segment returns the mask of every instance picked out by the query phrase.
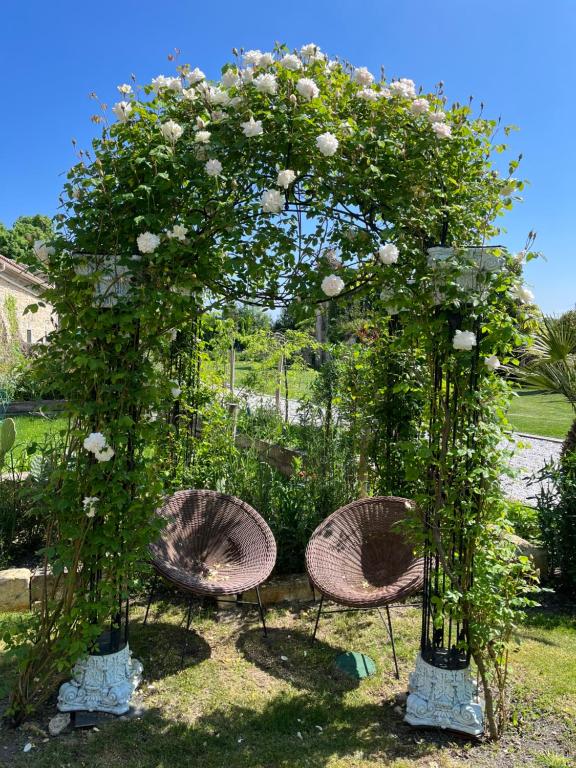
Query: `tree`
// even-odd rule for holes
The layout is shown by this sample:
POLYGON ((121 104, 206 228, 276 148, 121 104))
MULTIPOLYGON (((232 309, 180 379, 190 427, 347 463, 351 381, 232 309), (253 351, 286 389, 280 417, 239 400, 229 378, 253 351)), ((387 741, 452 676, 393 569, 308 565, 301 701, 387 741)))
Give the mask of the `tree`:
POLYGON ((19 262, 25 262, 30 255, 35 240, 50 240, 54 235, 51 219, 45 215, 37 214, 32 216, 20 216, 14 223, 11 229, 0 223, 0 254, 19 262))

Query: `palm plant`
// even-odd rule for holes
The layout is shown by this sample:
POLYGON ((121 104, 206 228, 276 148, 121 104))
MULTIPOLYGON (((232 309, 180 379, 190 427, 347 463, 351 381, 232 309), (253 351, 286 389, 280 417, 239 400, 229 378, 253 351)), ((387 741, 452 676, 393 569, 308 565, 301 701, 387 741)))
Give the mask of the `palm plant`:
POLYGON ((525 354, 523 364, 518 374, 521 382, 526 386, 548 394, 559 394, 566 398, 574 410, 575 419, 565 439, 562 451, 563 455, 576 451, 576 325, 570 316, 562 315, 561 317, 543 316, 539 329, 534 338, 533 344, 525 354))

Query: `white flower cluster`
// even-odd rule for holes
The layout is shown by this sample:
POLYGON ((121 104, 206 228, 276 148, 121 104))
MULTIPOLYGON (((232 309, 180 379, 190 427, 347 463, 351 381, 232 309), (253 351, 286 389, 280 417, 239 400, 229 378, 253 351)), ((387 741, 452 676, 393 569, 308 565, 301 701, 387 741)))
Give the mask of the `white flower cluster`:
POLYGON ((125 95, 131 93, 132 89, 131 85, 127 84, 122 84, 117 86, 117 88, 118 92, 125 95))
POLYGON ((334 155, 338 148, 339 144, 338 140, 334 134, 330 132, 326 132, 316 137, 316 146, 322 154, 329 157, 334 155))
POLYGON ((126 101, 121 101, 116 103, 112 109, 112 111, 120 122, 124 123, 128 121, 133 108, 131 103, 126 101))
POLYGON ((399 250, 395 244, 391 243, 387 243, 379 247, 378 256, 379 261, 384 265, 390 265, 394 264, 398 261, 399 255, 399 250))
POLYGON ((170 382, 171 386, 171 394, 173 398, 177 398, 181 395, 182 390, 178 382, 176 381, 172 381, 170 382))
POLYGON ((88 518, 94 518, 96 514, 96 506, 99 501, 99 497, 85 497, 82 502, 83 508, 85 513, 88 518))
POLYGON ((114 457, 114 451, 107 443, 105 436, 99 432, 94 433, 90 433, 83 442, 83 446, 86 451, 93 453, 98 462, 108 462, 114 457))
POLYGON ((194 141, 199 144, 207 144, 210 142, 211 134, 209 131, 203 130, 198 130, 195 134, 194 141))
POLYGON ((141 234, 137 238, 137 244, 138 248, 141 253, 153 253, 158 247, 160 243, 160 237, 157 235, 147 231, 141 234))
POLYGON ((499 359, 496 355, 492 355, 485 358, 484 361, 486 367, 493 371, 498 369, 502 365, 499 359))
POLYGON ((205 164, 205 170, 208 176, 215 177, 221 175, 223 168, 222 164, 219 160, 215 159, 209 159, 205 164))
POLYGON ((276 77, 272 74, 268 73, 263 73, 256 77, 253 81, 254 86, 258 92, 269 95, 276 95, 278 86, 276 77))
POLYGON ((158 93, 164 89, 169 89, 178 92, 182 92, 182 80, 178 77, 167 77, 163 75, 159 75, 151 81, 152 90, 158 93))
POLYGON ((240 76, 238 72, 235 68, 228 68, 223 74, 221 80, 223 86, 227 88, 231 88, 236 87, 240 84, 240 76))
POLYGON ((326 57, 325 55, 317 45, 313 43, 310 43, 303 46, 300 50, 300 54, 303 60, 309 64, 313 64, 316 62, 321 62, 325 61, 326 57))
POLYGON ((205 80, 205 73, 197 67, 191 71, 187 73, 186 78, 188 80, 189 84, 193 85, 202 81, 205 80))
POLYGON ((177 224, 172 226, 172 230, 166 230, 166 236, 170 239, 175 239, 181 242, 185 241, 188 230, 185 226, 177 224))
POLYGON ((432 129, 436 136, 443 139, 451 137, 451 127, 445 123, 441 122, 434 122, 432 125, 432 129))
POLYGON ((308 78, 300 78, 296 85, 296 89, 300 95, 304 98, 309 101, 313 99, 318 97, 320 92, 318 87, 312 79, 308 78))
POLYGON ((534 295, 532 291, 528 289, 525 285, 517 285, 512 288, 510 292, 512 297, 517 300, 524 304, 530 303, 534 301, 534 295))
POLYGON ((456 330, 453 339, 453 348, 462 351, 469 351, 477 344, 476 335, 471 331, 456 330))
POLYGON ((321 288, 325 295, 329 297, 333 297, 339 295, 345 287, 345 283, 339 276, 335 275, 329 275, 323 279, 321 284, 321 288))
POLYGON ((263 131, 262 122, 254 120, 251 116, 248 121, 241 123, 241 127, 243 132, 246 137, 253 137, 257 136, 262 135, 263 131))
POLYGON ((289 70, 294 71, 299 71, 302 67, 302 63, 299 58, 296 54, 287 54, 282 57, 279 64, 289 70))
POLYGON ((365 67, 355 68, 352 74, 352 81, 363 87, 369 86, 374 82, 374 77, 370 71, 365 67))
POLYGON ((393 95, 411 99, 416 99, 416 93, 415 84, 413 80, 405 78, 402 78, 389 84, 389 89, 393 95))
POLYGON ((183 132, 183 128, 179 124, 172 120, 168 120, 168 121, 160 125, 160 130, 163 136, 168 140, 174 143, 181 137, 183 132))
POLYGON ((272 54, 268 52, 263 53, 259 50, 251 50, 244 53, 243 60, 244 66, 250 68, 270 66, 273 63, 274 59, 272 54))
POLYGON ((284 199, 282 193, 278 190, 270 190, 264 190, 261 199, 261 204, 263 212, 268 213, 279 213, 283 209, 284 203, 284 199))
POLYGON ((286 189, 295 181, 296 177, 296 173, 292 170, 286 169, 288 170, 283 170, 278 173, 277 182, 276 182, 279 187, 286 189))
POLYGON ((421 115, 429 112, 430 106, 428 101, 424 98, 418 98, 413 101, 410 106, 410 111, 415 115, 421 115))

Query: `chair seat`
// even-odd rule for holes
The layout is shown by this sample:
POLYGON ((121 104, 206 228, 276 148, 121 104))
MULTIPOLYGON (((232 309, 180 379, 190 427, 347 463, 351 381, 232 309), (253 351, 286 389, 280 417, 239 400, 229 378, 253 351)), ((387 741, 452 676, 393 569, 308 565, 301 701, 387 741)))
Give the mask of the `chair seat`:
POLYGON ((376 497, 357 501, 339 509, 320 524, 311 537, 306 552, 306 565, 311 582, 319 592, 335 602, 350 607, 373 608, 399 601, 419 591, 423 584, 423 560, 415 556, 410 545, 393 524, 407 517, 409 500, 397 497, 376 497))
POLYGON ((276 545, 272 533, 264 520, 252 507, 235 497, 208 490, 186 490, 178 492, 168 499, 159 512, 166 522, 161 538, 150 547, 151 562, 158 573, 181 589, 199 596, 213 596, 239 594, 262 584, 272 572, 276 557, 276 545))

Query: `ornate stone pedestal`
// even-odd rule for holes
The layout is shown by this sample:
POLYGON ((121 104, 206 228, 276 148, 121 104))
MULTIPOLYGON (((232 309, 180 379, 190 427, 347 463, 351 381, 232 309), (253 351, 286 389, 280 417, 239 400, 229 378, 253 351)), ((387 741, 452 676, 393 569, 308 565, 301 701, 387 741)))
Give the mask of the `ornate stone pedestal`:
POLYGON ((478 694, 477 685, 473 679, 469 667, 459 670, 440 669, 427 663, 418 654, 415 671, 410 674, 409 683, 409 692, 406 709, 405 721, 416 726, 431 726, 458 731, 477 736, 483 733, 483 703, 478 694))
POLYGON ((120 715, 128 711, 132 694, 140 682, 143 668, 141 662, 132 658, 128 645, 118 652, 105 655, 92 655, 78 661, 73 669, 71 681, 63 684, 60 688, 58 699, 58 709, 63 712, 86 710, 104 712, 120 715))

